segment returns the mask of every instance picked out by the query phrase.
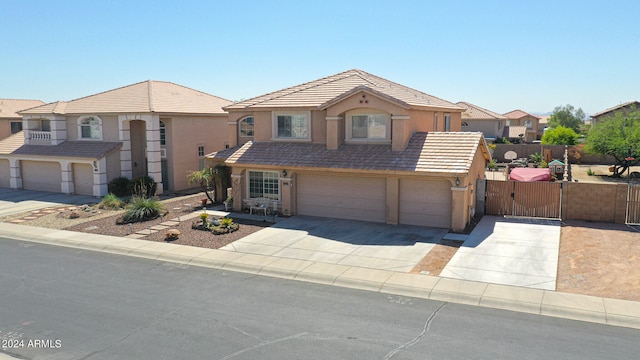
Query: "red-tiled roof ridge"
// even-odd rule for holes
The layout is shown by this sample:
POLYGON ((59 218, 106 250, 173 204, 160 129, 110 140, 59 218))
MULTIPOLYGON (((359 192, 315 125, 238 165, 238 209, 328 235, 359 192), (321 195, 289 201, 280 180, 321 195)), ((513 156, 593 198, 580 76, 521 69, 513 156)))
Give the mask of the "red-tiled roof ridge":
POLYGON ((539 117, 524 111, 520 109, 517 109, 504 114, 502 114, 506 117, 512 119, 519 119, 526 116, 530 116, 535 118, 539 118, 539 117), (519 113, 522 115, 518 116, 517 116, 515 115, 519 113))

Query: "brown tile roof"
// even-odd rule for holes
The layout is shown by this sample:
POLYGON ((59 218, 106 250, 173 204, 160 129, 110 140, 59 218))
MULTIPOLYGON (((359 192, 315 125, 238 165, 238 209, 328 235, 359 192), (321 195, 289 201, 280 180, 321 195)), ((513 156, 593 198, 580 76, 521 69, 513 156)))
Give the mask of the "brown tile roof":
POLYGON ((226 107, 227 110, 253 108, 304 107, 312 107, 323 109, 351 94, 363 90, 384 98, 396 103, 405 108, 414 107, 435 107, 456 110, 461 110, 458 106, 450 102, 419 91, 390 81, 357 69, 347 71, 256 97, 238 102, 226 107))
POLYGON ((487 120, 502 119, 506 119, 506 117, 502 115, 497 113, 478 106, 467 102, 459 102, 455 104, 466 109, 462 114, 462 120, 487 120))
POLYGON ((0 99, 0 118, 21 118, 21 116, 16 112, 26 109, 38 106, 44 104, 44 102, 40 100, 33 100, 11 99, 0 99))
POLYGON ((630 101, 607 109, 594 114, 590 115, 592 118, 597 117, 622 108, 636 104, 637 110, 640 110, 640 102, 636 101, 630 101))
POLYGON ((285 168, 300 167, 310 167, 328 169, 344 169, 386 171, 398 171, 432 173, 450 173, 459 174, 469 172, 476 150, 484 148, 485 159, 490 160, 482 134, 478 132, 434 132, 432 133, 417 133, 412 136, 406 149, 399 152, 391 151, 391 145, 374 145, 344 144, 336 150, 328 150, 324 144, 273 142, 257 142, 251 141, 238 148, 230 149, 211 154, 207 157, 218 159, 226 159, 225 163, 232 166, 236 164, 260 166, 276 166, 285 168))
POLYGON ((533 115, 518 109, 519 110, 514 110, 503 115, 509 119, 520 119, 529 116, 529 117, 538 118, 540 118, 534 115, 533 115))
POLYGON ((527 127, 525 126, 505 126, 504 131, 504 136, 508 138, 519 138, 520 134, 525 135, 526 135, 527 131, 527 127))
POLYGON ((24 144, 24 135, 23 131, 18 131, 20 132, 15 133, 4 139, 0 140, 0 154, 10 154, 24 144))
POLYGON ((28 155, 35 156, 60 157, 79 157, 84 158, 99 159, 116 150, 122 146, 122 143, 118 142, 109 142, 77 141, 67 141, 60 144, 52 146, 48 145, 23 145, 11 152, 12 155, 28 155))
POLYGON ((224 114, 223 107, 232 103, 231 101, 183 86, 168 82, 149 80, 78 99, 65 102, 55 102, 21 112, 25 114, 76 114, 99 113, 148 113, 152 112, 165 113, 212 114, 224 114))

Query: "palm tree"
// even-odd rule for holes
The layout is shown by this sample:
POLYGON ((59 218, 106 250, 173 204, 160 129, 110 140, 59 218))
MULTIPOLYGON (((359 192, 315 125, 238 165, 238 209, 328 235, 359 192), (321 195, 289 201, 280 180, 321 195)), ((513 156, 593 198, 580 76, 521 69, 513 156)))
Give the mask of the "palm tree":
POLYGON ((190 172, 188 176, 188 180, 189 184, 199 184, 202 188, 205 194, 211 203, 216 203, 209 192, 215 191, 215 177, 214 170, 208 166, 203 169, 198 171, 194 171, 190 172))

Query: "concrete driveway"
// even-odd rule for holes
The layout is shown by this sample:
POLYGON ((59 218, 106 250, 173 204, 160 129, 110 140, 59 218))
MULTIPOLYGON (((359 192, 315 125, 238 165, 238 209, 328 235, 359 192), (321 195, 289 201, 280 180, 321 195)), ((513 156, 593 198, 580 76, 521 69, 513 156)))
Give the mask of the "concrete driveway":
POLYGON ((17 190, 6 188, 0 188, 0 216, 5 216, 49 207, 58 206, 62 204, 71 204, 76 205, 92 203, 96 203, 99 199, 92 196, 70 195, 49 192, 26 190, 17 190))
POLYGON ((507 219, 502 217, 490 216, 484 216, 483 218, 442 271, 439 276, 459 279, 551 290, 555 290, 557 273, 560 235, 560 221, 546 220, 507 219))
POLYGON ((222 250, 328 263, 405 272, 409 272, 433 247, 438 241, 447 234, 447 230, 404 225, 400 226, 358 221, 302 216, 295 216, 236 241, 222 248, 222 250))

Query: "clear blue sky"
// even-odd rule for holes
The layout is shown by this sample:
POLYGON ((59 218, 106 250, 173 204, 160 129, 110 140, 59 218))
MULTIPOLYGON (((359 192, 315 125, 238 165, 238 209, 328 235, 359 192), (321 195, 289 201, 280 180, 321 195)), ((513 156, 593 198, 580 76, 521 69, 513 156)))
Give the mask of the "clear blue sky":
POLYGON ((358 68, 453 102, 467 101, 501 113, 518 108, 531 112, 549 112, 557 105, 572 104, 590 114, 629 100, 640 100, 640 27, 637 20, 640 9, 640 1, 545 1, 400 1, 333 1, 177 1, 97 0, 61 1, 0 0, 0 42, 3 50, 0 59, 0 98, 27 98, 47 101, 69 100, 150 79, 170 81, 232 100, 248 98, 354 68, 358 68))

